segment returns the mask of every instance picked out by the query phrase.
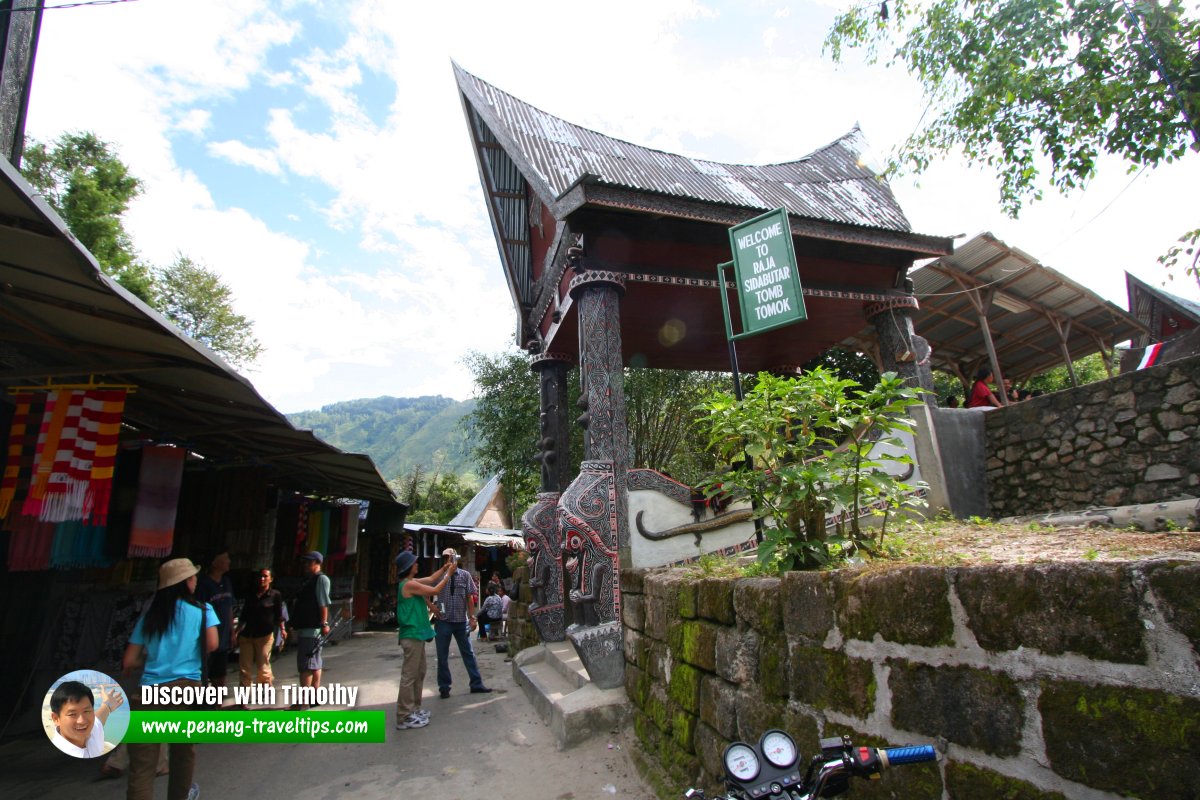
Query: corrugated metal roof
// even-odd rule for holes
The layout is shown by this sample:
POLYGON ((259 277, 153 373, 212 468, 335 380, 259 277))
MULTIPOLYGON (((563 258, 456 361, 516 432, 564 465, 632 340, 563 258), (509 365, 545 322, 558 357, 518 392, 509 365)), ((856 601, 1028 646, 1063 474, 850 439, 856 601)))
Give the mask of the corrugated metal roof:
POLYGON ((559 197, 586 176, 593 175, 599 183, 730 206, 767 210, 781 207, 799 217, 908 233, 912 229, 886 182, 862 163, 867 141, 857 126, 841 138, 796 161, 763 166, 735 165, 689 158, 625 142, 573 124, 531 106, 454 65, 459 87, 477 112, 492 126, 499 139, 507 138, 535 174, 526 176, 528 181, 540 183, 551 199, 559 197))
MULTIPOLYGON (((957 248, 953 255, 942 257, 910 273, 921 309, 913 316, 914 331, 927 339, 933 349, 932 366, 954 374, 957 369, 969 374, 988 359, 986 344, 972 298, 974 290, 995 292, 987 318, 1004 377, 1018 381, 1064 363, 1059 328, 1066 334, 1066 346, 1073 360, 1108 349, 1139 334, 1143 327, 1132 315, 1061 273, 1040 264, 1036 258, 984 232, 957 248)), ((843 342, 846 346, 864 348, 874 339, 874 330, 868 327, 843 342)))

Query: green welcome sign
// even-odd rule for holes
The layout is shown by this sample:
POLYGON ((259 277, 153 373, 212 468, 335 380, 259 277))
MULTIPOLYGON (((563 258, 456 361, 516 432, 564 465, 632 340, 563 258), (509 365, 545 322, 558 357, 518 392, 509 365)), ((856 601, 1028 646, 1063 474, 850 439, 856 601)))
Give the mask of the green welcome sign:
MULTIPOLYGON (((729 339, 738 339, 754 335, 807 319, 791 232, 786 210, 780 208, 730 228, 729 232, 733 256, 733 264, 743 329, 741 333, 733 335, 726 292, 722 291, 729 339)), ((723 282, 727 263, 717 268, 723 282)))

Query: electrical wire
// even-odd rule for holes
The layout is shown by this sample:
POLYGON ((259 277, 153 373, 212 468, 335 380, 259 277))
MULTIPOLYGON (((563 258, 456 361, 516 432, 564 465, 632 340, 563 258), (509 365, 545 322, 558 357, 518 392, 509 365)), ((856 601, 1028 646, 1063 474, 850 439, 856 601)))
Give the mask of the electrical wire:
POLYGON ((123 3, 136 2, 136 0, 78 0, 77 2, 73 2, 54 5, 34 5, 18 7, 13 7, 5 9, 0 9, 0 13, 14 14, 24 12, 34 12, 48 10, 67 9, 71 9, 88 6, 98 6, 111 5, 123 3))

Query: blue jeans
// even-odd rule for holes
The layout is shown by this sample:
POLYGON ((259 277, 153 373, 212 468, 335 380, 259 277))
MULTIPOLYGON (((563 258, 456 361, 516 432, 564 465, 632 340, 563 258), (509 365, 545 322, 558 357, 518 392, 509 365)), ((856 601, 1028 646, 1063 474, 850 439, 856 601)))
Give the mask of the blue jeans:
POLYGON ((449 692, 451 685, 451 675, 448 661, 451 636, 457 641, 459 652, 468 674, 471 688, 482 688, 483 683, 471 644, 467 622, 451 622, 435 620, 435 639, 437 658, 437 679, 440 692, 449 692))

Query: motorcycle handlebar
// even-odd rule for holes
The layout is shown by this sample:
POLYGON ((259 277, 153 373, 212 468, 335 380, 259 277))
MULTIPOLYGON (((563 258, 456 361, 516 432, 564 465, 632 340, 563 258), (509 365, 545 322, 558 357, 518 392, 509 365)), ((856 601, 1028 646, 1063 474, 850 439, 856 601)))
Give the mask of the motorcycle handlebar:
POLYGON ((936 760, 937 755, 933 745, 920 745, 889 748, 880 748, 879 752, 884 757, 886 766, 897 766, 936 760))

